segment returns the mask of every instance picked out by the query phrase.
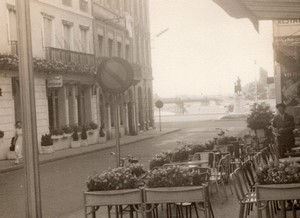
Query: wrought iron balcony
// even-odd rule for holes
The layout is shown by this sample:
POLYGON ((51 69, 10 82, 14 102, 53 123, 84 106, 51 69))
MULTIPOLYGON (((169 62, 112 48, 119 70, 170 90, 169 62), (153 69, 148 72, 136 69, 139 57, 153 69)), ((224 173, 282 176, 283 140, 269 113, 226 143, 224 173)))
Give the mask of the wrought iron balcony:
POLYGON ((50 47, 46 47, 46 58, 47 60, 51 60, 60 61, 64 63, 78 63, 82 65, 94 65, 95 63, 95 57, 93 54, 89 54, 85 53, 72 51, 68 50, 50 47))

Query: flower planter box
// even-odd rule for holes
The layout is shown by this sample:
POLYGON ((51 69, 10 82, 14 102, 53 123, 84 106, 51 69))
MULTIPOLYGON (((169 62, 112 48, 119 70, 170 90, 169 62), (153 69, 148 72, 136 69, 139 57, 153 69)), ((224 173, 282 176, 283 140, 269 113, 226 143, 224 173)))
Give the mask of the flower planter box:
POLYGON ((54 139, 53 142, 54 150, 60 150, 70 148, 71 143, 72 139, 71 135, 70 137, 63 136, 61 139, 54 139))
POLYGON ((89 144, 88 145, 88 140, 81 140, 80 145, 81 146, 88 146, 89 144))
POLYGON ((284 200, 299 199, 300 197, 300 183, 294 183, 290 184, 278 184, 262 185, 258 185, 256 186, 257 198, 258 201, 277 200, 284 200))
POLYGON ((13 160, 17 158, 16 157, 15 151, 8 151, 7 155, 7 159, 9 160, 13 160))
POLYGON ((98 143, 102 143, 106 142, 106 137, 98 137, 98 143))
POLYGON ((96 144, 97 144, 99 139, 98 140, 99 136, 97 128, 96 130, 89 130, 88 133, 88 143, 89 145, 96 144))
POLYGON ((81 145, 80 141, 71 141, 71 148, 76 148, 80 147, 80 143, 81 145))
POLYGON ((151 188, 145 188, 144 193, 145 203, 169 203, 190 202, 203 202, 207 200, 206 193, 207 186, 187 186, 183 187, 173 187, 151 188))
POLYGON ((88 192, 84 192, 85 206, 86 207, 96 206, 109 205, 123 205, 138 204, 142 204, 142 194, 140 189, 127 189, 123 190, 118 190, 102 191, 88 192))
POLYGON ((55 149, 54 150, 54 145, 50 145, 52 146, 41 146, 40 153, 43 154, 49 154, 54 153, 55 149))
POLYGON ((51 135, 51 139, 54 140, 58 140, 63 138, 65 136, 61 135, 51 135))

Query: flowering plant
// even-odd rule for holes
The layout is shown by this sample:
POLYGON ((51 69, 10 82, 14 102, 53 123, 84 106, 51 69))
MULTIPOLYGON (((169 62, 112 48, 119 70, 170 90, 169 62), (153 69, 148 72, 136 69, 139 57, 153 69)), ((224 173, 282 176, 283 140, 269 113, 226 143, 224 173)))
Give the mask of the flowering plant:
POLYGON ((67 126, 63 126, 62 129, 65 134, 70 134, 74 131, 73 130, 71 127, 67 126))
POLYGON ((3 138, 4 136, 4 132, 0 130, 0 138, 3 138))
POLYGON ((111 169, 108 170, 99 175, 90 176, 88 179, 87 184, 88 191, 101 191, 114 190, 127 189, 131 189, 138 188, 138 180, 136 176, 132 172, 130 168, 120 167, 119 168, 111 169))
POLYGON ((207 177, 207 175, 195 170, 192 170, 186 167, 175 166, 173 167, 156 169, 150 172, 149 174, 149 178, 147 184, 148 188, 165 187, 169 187, 188 186, 200 186, 206 181, 207 177))
POLYGON ((58 136, 59 135, 63 135, 64 133, 63 129, 59 128, 52 128, 54 129, 50 129, 50 134, 53 135, 58 136))
POLYGON ((288 162, 279 162, 277 163, 273 162, 269 165, 259 169, 257 173, 257 179, 259 184, 279 184, 296 183, 300 183, 300 166, 298 165, 294 165, 288 162))
POLYGON ((150 171, 151 170, 155 168, 163 166, 165 164, 170 163, 171 159, 171 158, 173 154, 171 151, 163 151, 160 153, 155 155, 150 162, 149 169, 150 167, 150 171))
POLYGON ((171 160, 173 162, 181 162, 188 161, 189 157, 189 156, 191 153, 191 146, 187 145, 182 142, 177 142, 177 145, 180 145, 174 150, 171 160))
MULTIPOLYGON (((80 63, 74 62, 66 64, 59 61, 50 60, 42 59, 38 59, 34 58, 33 61, 33 65, 34 71, 39 72, 44 72, 48 74, 76 74, 95 75, 96 73, 96 68, 95 66, 87 65, 81 65, 80 63)), ((0 69, 17 71, 19 67, 18 66, 18 61, 19 63, 18 57, 14 55, 0 54, 0 69)))
POLYGON ((144 167, 144 165, 137 163, 133 163, 129 165, 129 169, 131 170, 131 173, 137 177, 139 177, 144 174, 146 173, 146 171, 144 167))

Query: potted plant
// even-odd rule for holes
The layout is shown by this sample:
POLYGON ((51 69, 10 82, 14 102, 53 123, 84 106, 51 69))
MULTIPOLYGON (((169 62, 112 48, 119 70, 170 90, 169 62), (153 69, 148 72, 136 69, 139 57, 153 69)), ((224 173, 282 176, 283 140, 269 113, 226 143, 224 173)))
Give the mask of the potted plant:
POLYGON ((76 148, 80 147, 80 145, 79 136, 77 130, 75 129, 72 135, 72 139, 73 139, 71 142, 71 148, 76 148))
POLYGON ((88 125, 87 123, 88 137, 88 142, 91 146, 91 144, 95 144, 98 143, 99 139, 99 135, 97 134, 98 124, 94 123, 96 122, 91 121, 88 125))
POLYGON ((86 205, 95 205, 95 201, 98 206, 107 205, 129 205, 142 204, 142 196, 141 191, 139 188, 139 181, 129 168, 119 167, 120 168, 111 169, 106 171, 99 175, 90 176, 88 179, 87 184, 88 191, 84 193, 84 196, 86 205))
POLYGON ((83 126, 81 134, 81 144, 79 145, 84 146, 88 146, 89 145, 88 142, 87 130, 86 130, 85 126, 83 126))
POLYGON ((60 128, 52 128, 54 129, 50 129, 50 132, 52 140, 58 140, 63 138, 64 131, 60 128))
POLYGON ((67 126, 63 126, 62 128, 64 135, 63 133, 64 137, 64 138, 69 137, 71 137, 72 136, 73 130, 70 126, 66 125, 67 126))
POLYGON ((105 137, 104 125, 101 125, 100 129, 99 130, 99 139, 98 137, 99 143, 106 141, 104 140, 106 140, 105 137))
POLYGON ((4 132, 0 130, 0 139, 4 138, 4 132))
POLYGON ((44 134, 46 135, 42 135, 41 140, 41 152, 42 154, 46 154, 53 153, 54 151, 53 141, 51 137, 51 134, 44 134))
POLYGON ((274 115, 269 106, 267 106, 263 104, 259 104, 255 103, 252 107, 251 109, 251 113, 248 115, 247 120, 247 127, 255 131, 255 133, 259 139, 260 138, 265 137, 265 133, 270 125, 271 125, 271 121, 274 117, 274 115))

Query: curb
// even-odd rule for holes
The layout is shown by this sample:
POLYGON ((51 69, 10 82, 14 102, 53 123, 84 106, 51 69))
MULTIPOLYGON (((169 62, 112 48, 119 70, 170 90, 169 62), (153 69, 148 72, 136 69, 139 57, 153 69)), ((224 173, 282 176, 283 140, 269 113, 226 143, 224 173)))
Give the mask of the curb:
MULTIPOLYGON (((94 150, 84 151, 83 151, 79 153, 71 154, 59 157, 54 157, 50 159, 45 160, 41 160, 39 161, 39 165, 40 165, 53 162, 60 160, 71 158, 78 156, 89 154, 95 152, 106 150, 115 147, 114 143, 113 145, 109 145, 105 147, 99 148, 95 148, 94 150)), ((177 132, 181 131, 181 129, 175 129, 158 135, 154 135, 146 136, 146 137, 131 141, 120 144, 120 146, 127 146, 133 143, 136 143, 147 140, 163 136, 177 132)), ((0 169, 0 174, 9 172, 21 169, 25 168, 24 167, 23 165, 12 165, 7 168, 3 169, 0 169)))

